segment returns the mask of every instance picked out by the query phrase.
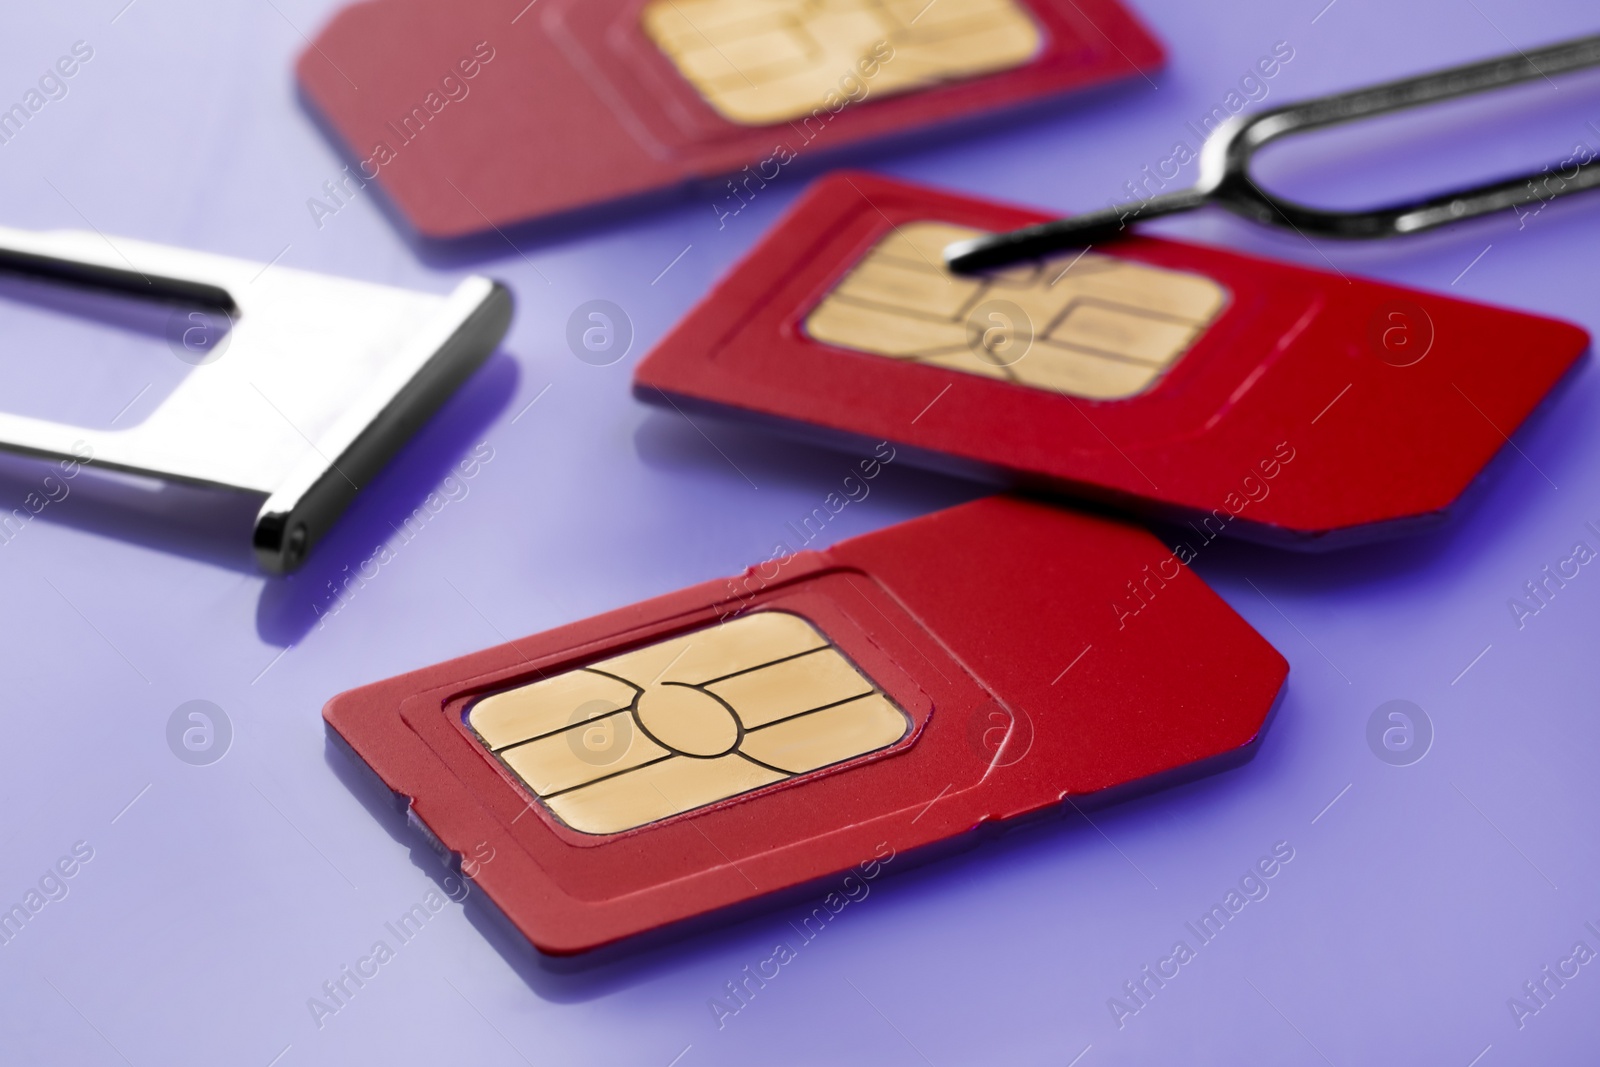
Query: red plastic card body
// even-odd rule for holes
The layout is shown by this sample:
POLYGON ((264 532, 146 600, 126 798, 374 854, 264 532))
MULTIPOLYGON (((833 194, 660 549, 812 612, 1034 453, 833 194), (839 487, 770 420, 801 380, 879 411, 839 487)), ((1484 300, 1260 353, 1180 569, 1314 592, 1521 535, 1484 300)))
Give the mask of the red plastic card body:
MULTIPOLYGON (((1226 295, 1213 319, 1152 387, 1126 398, 1095 400, 821 342, 807 332, 808 317, 879 241, 928 220, 992 232, 1043 221, 1038 213, 860 174, 837 174, 818 181, 784 219, 638 367, 634 385, 640 399, 751 417, 831 443, 891 440, 915 461, 1012 485, 1062 492, 1193 525, 1192 541, 1227 533, 1299 547, 1320 547, 1366 538, 1441 516, 1589 346, 1584 330, 1552 319, 1169 240, 1131 236, 1096 252, 1126 263, 1209 279, 1226 295)), ((1045 266, 1042 277, 1071 266, 1071 254, 1045 266)))
POLYGON ((448 238, 605 204, 752 168, 758 186, 775 177, 774 169, 863 142, 1018 105, 1153 69, 1164 59, 1160 46, 1116 0, 1014 0, 1039 34, 1039 49, 1021 65, 899 92, 874 94, 849 83, 858 100, 813 118, 754 125, 732 121, 714 108, 643 28, 644 0, 454 0, 369 0, 340 10, 299 59, 297 69, 302 90, 356 159, 344 195, 375 177, 416 230, 429 237, 448 238))
POLYGON ((1287 678, 1286 661, 1154 538, 1134 527, 1018 499, 997 496, 752 569, 741 578, 712 582, 341 695, 324 710, 327 722, 448 848, 469 857, 493 854, 472 876, 517 928, 547 954, 573 954, 761 896, 803 886, 868 860, 927 846, 1074 799, 1212 770, 1248 755, 1287 678), (903 737, 864 755, 616 833, 581 832, 547 806, 475 736, 467 714, 477 701, 685 634, 713 643, 734 626, 775 613, 804 620, 906 717, 903 737), (1136 582, 1150 606, 1134 617, 1115 606, 1136 582))

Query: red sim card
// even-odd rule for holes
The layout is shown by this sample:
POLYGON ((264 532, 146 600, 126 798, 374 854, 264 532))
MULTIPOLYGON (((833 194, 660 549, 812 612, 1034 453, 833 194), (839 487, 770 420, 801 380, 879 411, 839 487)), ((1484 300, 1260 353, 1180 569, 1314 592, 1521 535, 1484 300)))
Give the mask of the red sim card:
POLYGON ((913 850, 1083 797, 1094 802, 1223 768, 1248 757, 1286 679, 1287 662, 1186 567, 1158 572, 1171 556, 1153 536, 1121 523, 1014 498, 993 497, 842 542, 828 550, 775 558, 735 579, 708 583, 338 696, 324 710, 328 723, 449 850, 476 860, 468 872, 517 927, 543 952, 569 955, 913 850), (1133 616, 1118 605, 1136 582, 1149 608, 1133 616))
POLYGON ((797 159, 1138 74, 1162 63, 1162 48, 1116 0, 678 0, 373 0, 341 10, 297 61, 302 89, 357 159, 311 208, 320 221, 376 177, 419 233, 442 239, 581 209, 732 174, 714 193, 719 218, 733 213, 797 159))
POLYGON ((1042 221, 1036 213, 860 174, 824 178, 636 369, 638 398, 753 417, 833 443, 890 440, 917 462, 1006 484, 1084 496, 1148 515, 1187 522, 1178 551, 1181 562, 1222 532, 1299 548, 1359 541, 1439 518, 1586 349, 1588 334, 1561 321, 1174 241, 1131 236, 1101 248, 967 279, 944 272, 941 252, 953 239, 1042 221))

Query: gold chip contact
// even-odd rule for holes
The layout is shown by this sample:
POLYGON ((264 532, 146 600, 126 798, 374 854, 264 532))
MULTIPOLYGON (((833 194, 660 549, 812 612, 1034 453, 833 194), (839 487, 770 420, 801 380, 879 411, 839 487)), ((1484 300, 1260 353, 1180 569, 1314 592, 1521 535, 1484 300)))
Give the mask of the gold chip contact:
POLYGON ((465 718, 477 738, 563 823, 584 833, 612 835, 801 775, 895 744, 911 730, 910 718, 807 621, 789 612, 763 611, 676 637, 476 701, 465 718))
POLYGON ((1149 389, 1194 343, 1225 307, 1227 290, 1204 275, 1165 269, 1088 252, 1067 263, 1027 264, 979 277, 955 276, 943 267, 943 250, 949 243, 981 235, 980 231, 927 220, 902 226, 887 235, 854 267, 809 315, 804 326, 812 338, 839 347, 956 370, 1092 400, 1124 399, 1149 389))
POLYGON ((1013 68, 1028 62, 1039 49, 1042 35, 1016 0, 760 0, 653 0, 643 9, 642 22, 647 34, 708 103, 727 120, 744 125, 766 125, 801 118, 823 107, 831 92, 855 100, 1013 68))

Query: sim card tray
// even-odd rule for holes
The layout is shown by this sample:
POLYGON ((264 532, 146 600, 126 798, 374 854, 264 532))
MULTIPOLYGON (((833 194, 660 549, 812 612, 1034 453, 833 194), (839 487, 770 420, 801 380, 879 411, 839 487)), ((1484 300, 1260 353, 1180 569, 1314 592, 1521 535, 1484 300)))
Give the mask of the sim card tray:
POLYGON ((510 323, 512 301, 508 289, 491 279, 471 275, 444 297, 176 248, 76 231, 31 232, 0 228, 0 271, 177 305, 176 319, 187 306, 202 336, 225 316, 230 329, 218 342, 147 419, 125 430, 96 430, 0 413, 0 449, 43 457, 82 461, 117 471, 265 496, 254 525, 253 546, 259 563, 274 574, 294 570, 367 481, 496 347, 510 323))

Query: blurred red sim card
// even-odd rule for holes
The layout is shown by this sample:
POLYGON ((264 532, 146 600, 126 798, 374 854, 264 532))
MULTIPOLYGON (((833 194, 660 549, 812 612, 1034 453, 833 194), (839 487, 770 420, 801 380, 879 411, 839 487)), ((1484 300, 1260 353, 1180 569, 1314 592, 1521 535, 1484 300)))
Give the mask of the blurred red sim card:
POLYGON ((967 278, 946 272, 941 253, 952 241, 1042 221, 1036 213, 856 173, 833 175, 816 183, 785 218, 637 368, 634 391, 641 400, 752 417, 829 443, 890 440, 915 462, 1015 486, 1048 489, 1186 523, 1179 558, 1223 533, 1308 549, 1363 540, 1438 519, 1588 347, 1586 331, 1556 320, 1179 242, 1132 236, 1099 248, 967 278))
POLYGON ((733 174, 717 194, 725 217, 797 159, 1142 73, 1161 64, 1162 48, 1117 0, 613 0, 368 0, 339 12, 298 60, 299 84, 357 159, 321 209, 331 214, 365 182, 377 178, 413 226, 424 235, 445 239, 733 174))
POLYGON ((843 542, 824 552, 801 551, 745 572, 338 696, 325 708, 325 720, 450 852, 494 857, 469 873, 516 927, 546 954, 573 954, 831 876, 1061 804, 1100 801, 1220 769, 1249 757, 1286 678, 1287 662, 1257 633, 1148 533, 1117 522, 1018 499, 995 496, 843 542), (1136 587, 1146 608, 1133 614, 1124 605, 1136 587))

